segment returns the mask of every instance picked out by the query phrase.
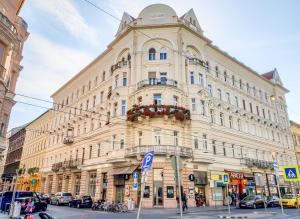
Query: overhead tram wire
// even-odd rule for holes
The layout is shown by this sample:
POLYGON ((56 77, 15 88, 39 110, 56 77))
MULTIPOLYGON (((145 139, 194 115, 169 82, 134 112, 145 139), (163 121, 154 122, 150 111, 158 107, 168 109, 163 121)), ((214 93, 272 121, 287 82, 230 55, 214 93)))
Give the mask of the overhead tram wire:
MULTIPOLYGON (((201 141, 206 141, 206 145, 213 145, 225 148, 229 148, 231 151, 232 149, 233 148, 225 144, 224 146, 223 143, 224 141, 221 141, 214 139, 207 138, 205 139, 196 135, 185 134, 185 135, 190 136, 193 138, 189 138, 182 136, 178 136, 178 138, 179 138, 193 142, 194 138, 201 139, 203 140, 201 141), (210 143, 214 140, 215 144, 210 143), (219 145, 218 143, 219 141, 219 145)), ((242 149, 257 150, 254 148, 250 147, 232 143, 229 144, 233 144, 235 147, 239 147, 234 149, 242 149)), ((20 103, 27 104, 33 106, 42 108, 49 109, 49 108, 33 104, 25 103, 26 102, 22 102, 20 103)), ((136 127, 136 128, 140 130, 145 131, 153 132, 153 130, 152 129, 148 129, 136 127)), ((174 137, 174 135, 164 132, 161 134, 168 135, 174 137)), ((164 130, 169 130, 173 131, 175 130, 160 128, 162 127, 156 127, 164 130)), ((57 111, 64 113, 69 114, 69 112, 61 111, 57 111)), ((119 119, 126 121, 126 120, 119 118, 112 117, 112 118, 119 119)), ((95 131, 96 130, 92 130, 91 132, 95 131)), ((224 136, 220 136, 218 137, 222 137, 224 136)), ((228 142, 225 142, 226 143, 228 144, 228 142)), ((94 119, 97 120, 97 118, 94 119)), ((145 124, 142 125, 145 126, 145 124)), ((198 142, 199 144, 201 143, 199 142, 198 142)), ((53 110, 56 111, 58 110, 53 110)), ((116 123, 119 124, 121 123, 116 123)), ((88 136, 87 139, 89 138, 88 136)), ((18 100, 17 102, 19 102, 18 100)), ((114 124, 113 122, 112 124, 114 124)), ((149 126, 148 124, 147 126, 149 126)), ((96 139, 95 141, 97 141, 96 139)), ((122 124, 123 126, 123 123, 122 124)))

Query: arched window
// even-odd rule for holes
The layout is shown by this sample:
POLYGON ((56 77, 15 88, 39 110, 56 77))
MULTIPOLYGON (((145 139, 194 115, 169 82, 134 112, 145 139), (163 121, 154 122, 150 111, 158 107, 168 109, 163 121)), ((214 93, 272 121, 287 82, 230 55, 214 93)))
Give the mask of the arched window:
POLYGON ((150 48, 152 49, 149 49, 149 60, 155 60, 155 58, 156 50, 154 48, 150 48))

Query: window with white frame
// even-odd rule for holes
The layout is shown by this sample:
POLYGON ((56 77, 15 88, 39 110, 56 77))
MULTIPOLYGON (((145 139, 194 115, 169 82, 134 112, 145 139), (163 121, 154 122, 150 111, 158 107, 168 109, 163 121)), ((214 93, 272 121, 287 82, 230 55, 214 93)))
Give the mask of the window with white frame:
POLYGON ((226 98, 228 103, 230 104, 231 102, 230 93, 228 92, 226 92, 226 98))
POLYGON ((208 149, 207 139, 207 135, 205 134, 203 134, 203 149, 206 150, 208 149))
POLYGON ((232 128, 233 128, 233 120, 232 116, 229 116, 229 127, 232 128))
POLYGON ((200 100, 200 113, 201 115, 205 115, 205 101, 204 100, 200 100))
POLYGON ((123 86, 127 86, 127 74, 125 71, 123 74, 122 84, 123 86))
POLYGON ((222 100, 222 93, 221 89, 217 89, 217 95, 219 96, 217 96, 219 100, 222 100))
POLYGON ((161 51, 160 54, 160 60, 166 60, 167 58, 167 52, 165 51, 161 51))
POLYGON ((160 72, 160 82, 161 84, 166 85, 167 81, 167 72, 160 72))
POLYGON ((212 85, 210 84, 208 84, 208 96, 210 96, 211 98, 212 94, 212 85))
POLYGON ((121 103, 121 116, 125 116, 126 114, 126 100, 122 100, 121 103))
POLYGON ((156 50, 154 48, 150 48, 148 52, 148 59, 151 60, 155 60, 156 50))
POLYGON ((198 74, 199 78, 199 84, 202 86, 204 86, 204 81, 203 74, 200 73, 198 74))
POLYGON ((161 130, 159 129, 155 129, 154 132, 154 141, 155 145, 161 145, 162 141, 161 143, 161 130))
POLYGON ((238 108, 239 106, 239 100, 237 96, 235 96, 235 104, 238 108))
POLYGON ((194 72, 190 72, 190 84, 194 85, 193 84, 195 83, 194 78, 194 72))
POLYGON ((193 137, 193 141, 194 149, 199 149, 199 143, 198 138, 196 132, 193 137))
POLYGON ((173 96, 173 104, 174 106, 178 106, 178 97, 174 95, 173 96))
POLYGON ((224 114, 222 113, 220 113, 220 125, 223 126, 224 126, 224 114))
POLYGON ((212 109, 210 109, 210 111, 211 123, 215 123, 215 117, 214 110, 212 109))
POLYGON ((153 97, 153 101, 155 105, 161 105, 162 103, 162 98, 161 94, 154 94, 153 97))
POLYGON ((100 103, 103 103, 104 91, 101 91, 100 96, 100 103))
POLYGON ((174 145, 177 146, 179 145, 178 135, 179 135, 178 131, 174 131, 173 133, 174 137, 174 145))
POLYGON ((197 110, 196 109, 196 99, 195 98, 191 98, 192 110, 193 111, 197 110))
POLYGON ((217 155, 215 154, 217 154, 216 147, 216 141, 214 140, 212 140, 212 144, 213 154, 217 155))

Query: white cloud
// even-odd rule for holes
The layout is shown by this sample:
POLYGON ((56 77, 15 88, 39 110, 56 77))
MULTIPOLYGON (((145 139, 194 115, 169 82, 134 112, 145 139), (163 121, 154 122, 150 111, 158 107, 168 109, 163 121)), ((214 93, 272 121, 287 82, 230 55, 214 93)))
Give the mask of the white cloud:
POLYGON ((77 73, 93 59, 87 54, 78 50, 66 47, 48 40, 40 35, 33 33, 32 32, 25 46, 26 54, 23 65, 24 65, 24 69, 21 73, 21 75, 17 85, 17 92, 23 93, 37 97, 49 98, 51 94, 61 86, 75 74, 77 73))
POLYGON ((37 0, 36 2, 39 7, 51 15, 59 22, 64 26, 66 30, 72 34, 74 36, 78 38, 89 42, 93 44, 97 43, 97 33, 95 29, 89 25, 88 25, 86 21, 81 15, 79 11, 70 1, 71 0, 37 0))

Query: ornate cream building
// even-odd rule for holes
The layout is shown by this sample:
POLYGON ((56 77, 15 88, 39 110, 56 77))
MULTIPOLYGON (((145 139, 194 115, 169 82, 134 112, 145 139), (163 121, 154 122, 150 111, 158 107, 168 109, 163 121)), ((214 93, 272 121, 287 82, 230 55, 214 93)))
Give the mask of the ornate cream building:
POLYGON ((19 74, 22 69, 20 63, 22 59, 22 55, 23 45, 27 38, 29 34, 27 31, 27 23, 18 15, 21 9, 24 2, 24 0, 1 0, 0 3, 0 164, 1 168, 0 173, 2 174, 4 164, 3 159, 4 155, 3 152, 7 146, 7 140, 6 135, 11 109, 15 102, 13 99, 17 81, 19 74))
MULTIPOLYGON (((126 201, 131 197, 137 202, 140 198, 140 187, 134 191, 132 172, 139 171, 144 152, 151 150, 155 152, 153 167, 149 174, 143 205, 147 207, 176 207, 178 192, 171 162, 173 154, 179 154, 182 160, 181 175, 184 191, 188 192, 190 205, 195 205, 195 196, 204 200, 209 205, 222 205, 226 200, 225 188, 220 177, 226 172, 230 174, 229 192, 235 192, 238 196, 244 193, 277 193, 274 181, 273 160, 278 161, 280 165, 296 163, 285 99, 285 95, 288 91, 283 85, 276 69, 263 75, 256 72, 212 44, 204 35, 193 9, 179 17, 173 9, 164 4, 154 4, 143 9, 136 19, 125 12, 115 38, 104 52, 52 95, 54 103, 53 116, 47 130, 51 133, 47 150, 44 160, 42 191, 48 193, 54 193, 58 191, 68 191, 74 194, 90 194, 97 199, 106 199, 110 201, 126 201)), ((282 190, 287 186, 280 180, 282 190)), ((33 155, 32 162, 36 160, 33 155)))
POLYGON ((293 137, 293 141, 295 149, 296 156, 298 164, 299 167, 300 165, 300 124, 299 124, 295 122, 291 121, 290 124, 291 129, 293 137))

